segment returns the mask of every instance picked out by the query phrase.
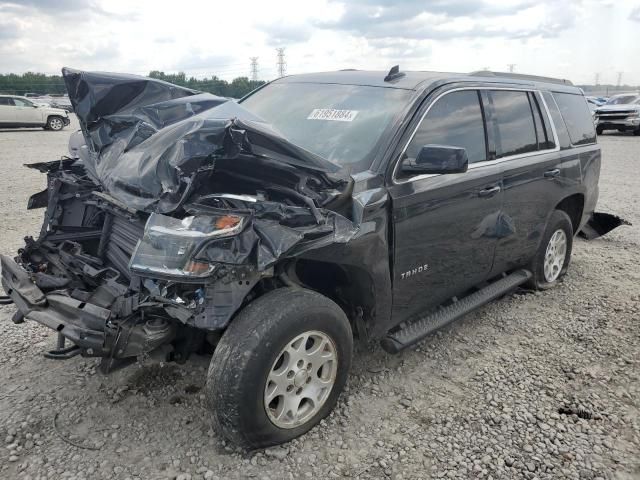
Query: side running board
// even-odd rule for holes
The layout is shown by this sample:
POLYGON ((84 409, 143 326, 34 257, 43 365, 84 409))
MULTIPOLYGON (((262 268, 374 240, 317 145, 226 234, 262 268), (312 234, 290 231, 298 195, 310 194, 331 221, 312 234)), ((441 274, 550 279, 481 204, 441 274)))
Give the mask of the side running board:
POLYGON ((531 278, 532 274, 526 270, 518 270, 500 279, 450 305, 427 315, 418 315, 416 319, 409 322, 400 330, 387 334, 380 343, 384 350, 390 353, 397 353, 404 349, 417 343, 434 331, 467 314, 477 308, 499 297, 521 285, 531 278))

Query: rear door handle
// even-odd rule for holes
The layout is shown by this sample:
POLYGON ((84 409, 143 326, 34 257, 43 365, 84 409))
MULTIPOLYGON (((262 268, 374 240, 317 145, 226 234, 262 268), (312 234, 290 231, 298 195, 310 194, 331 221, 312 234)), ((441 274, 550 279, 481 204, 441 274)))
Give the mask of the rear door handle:
POLYGON ((544 172, 544 177, 547 178, 555 178, 559 176, 560 174, 560 169, 556 169, 558 168, 547 171, 544 172))
POLYGON ((497 186, 488 187, 479 191, 478 194, 481 197, 490 197, 500 192, 501 191, 501 187, 496 185, 497 186))

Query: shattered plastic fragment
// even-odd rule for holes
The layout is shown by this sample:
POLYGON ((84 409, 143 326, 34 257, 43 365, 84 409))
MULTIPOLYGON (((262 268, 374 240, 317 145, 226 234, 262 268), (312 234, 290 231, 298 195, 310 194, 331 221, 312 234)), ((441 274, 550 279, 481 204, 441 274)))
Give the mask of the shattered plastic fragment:
POLYGON ((580 237, 589 240, 595 239, 608 233, 614 229, 622 225, 631 225, 631 223, 615 215, 601 212, 594 212, 589 220, 579 232, 580 237))

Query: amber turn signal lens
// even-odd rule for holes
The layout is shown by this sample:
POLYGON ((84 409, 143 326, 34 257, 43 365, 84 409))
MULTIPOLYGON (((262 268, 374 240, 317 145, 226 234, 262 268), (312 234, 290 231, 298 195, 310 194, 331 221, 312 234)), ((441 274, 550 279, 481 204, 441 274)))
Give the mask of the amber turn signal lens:
POLYGON ((226 215, 221 217, 218 217, 215 223, 215 227, 220 230, 232 228, 236 226, 240 223, 241 219, 240 217, 231 215, 226 215))
POLYGON ((191 260, 184 266, 184 271, 196 275, 201 275, 209 273, 213 270, 214 266, 208 263, 191 260))

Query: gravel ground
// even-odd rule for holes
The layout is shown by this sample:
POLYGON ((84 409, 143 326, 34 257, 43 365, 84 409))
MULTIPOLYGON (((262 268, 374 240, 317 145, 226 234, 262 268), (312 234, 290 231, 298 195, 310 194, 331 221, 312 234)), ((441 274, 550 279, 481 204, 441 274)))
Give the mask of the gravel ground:
MULTIPOLYGON (((616 213, 635 223, 592 242, 576 241, 572 266, 562 285, 543 293, 515 293, 481 309, 424 341, 419 347, 397 356, 386 355, 377 345, 358 346, 351 380, 334 413, 307 435, 284 446, 263 451, 247 452, 234 449, 211 432, 201 391, 209 358, 195 357, 185 364, 138 364, 106 377, 96 373, 96 361, 78 358, 63 363, 45 359, 41 353, 53 345, 54 334, 33 322, 12 325, 13 306, 0 307, 3 330, 0 343, 0 478, 45 479, 204 479, 391 478, 516 478, 625 479, 640 478, 640 267, 640 213, 637 201, 640 190, 640 137, 607 134, 599 139, 603 150, 600 210, 616 213)), ((0 252, 13 255, 25 234, 37 234, 43 211, 26 212, 27 196, 45 186, 42 174, 21 167, 23 163, 51 160, 65 151, 70 127, 61 133, 40 130, 0 131, 0 164, 5 168, 0 178, 0 252)))

